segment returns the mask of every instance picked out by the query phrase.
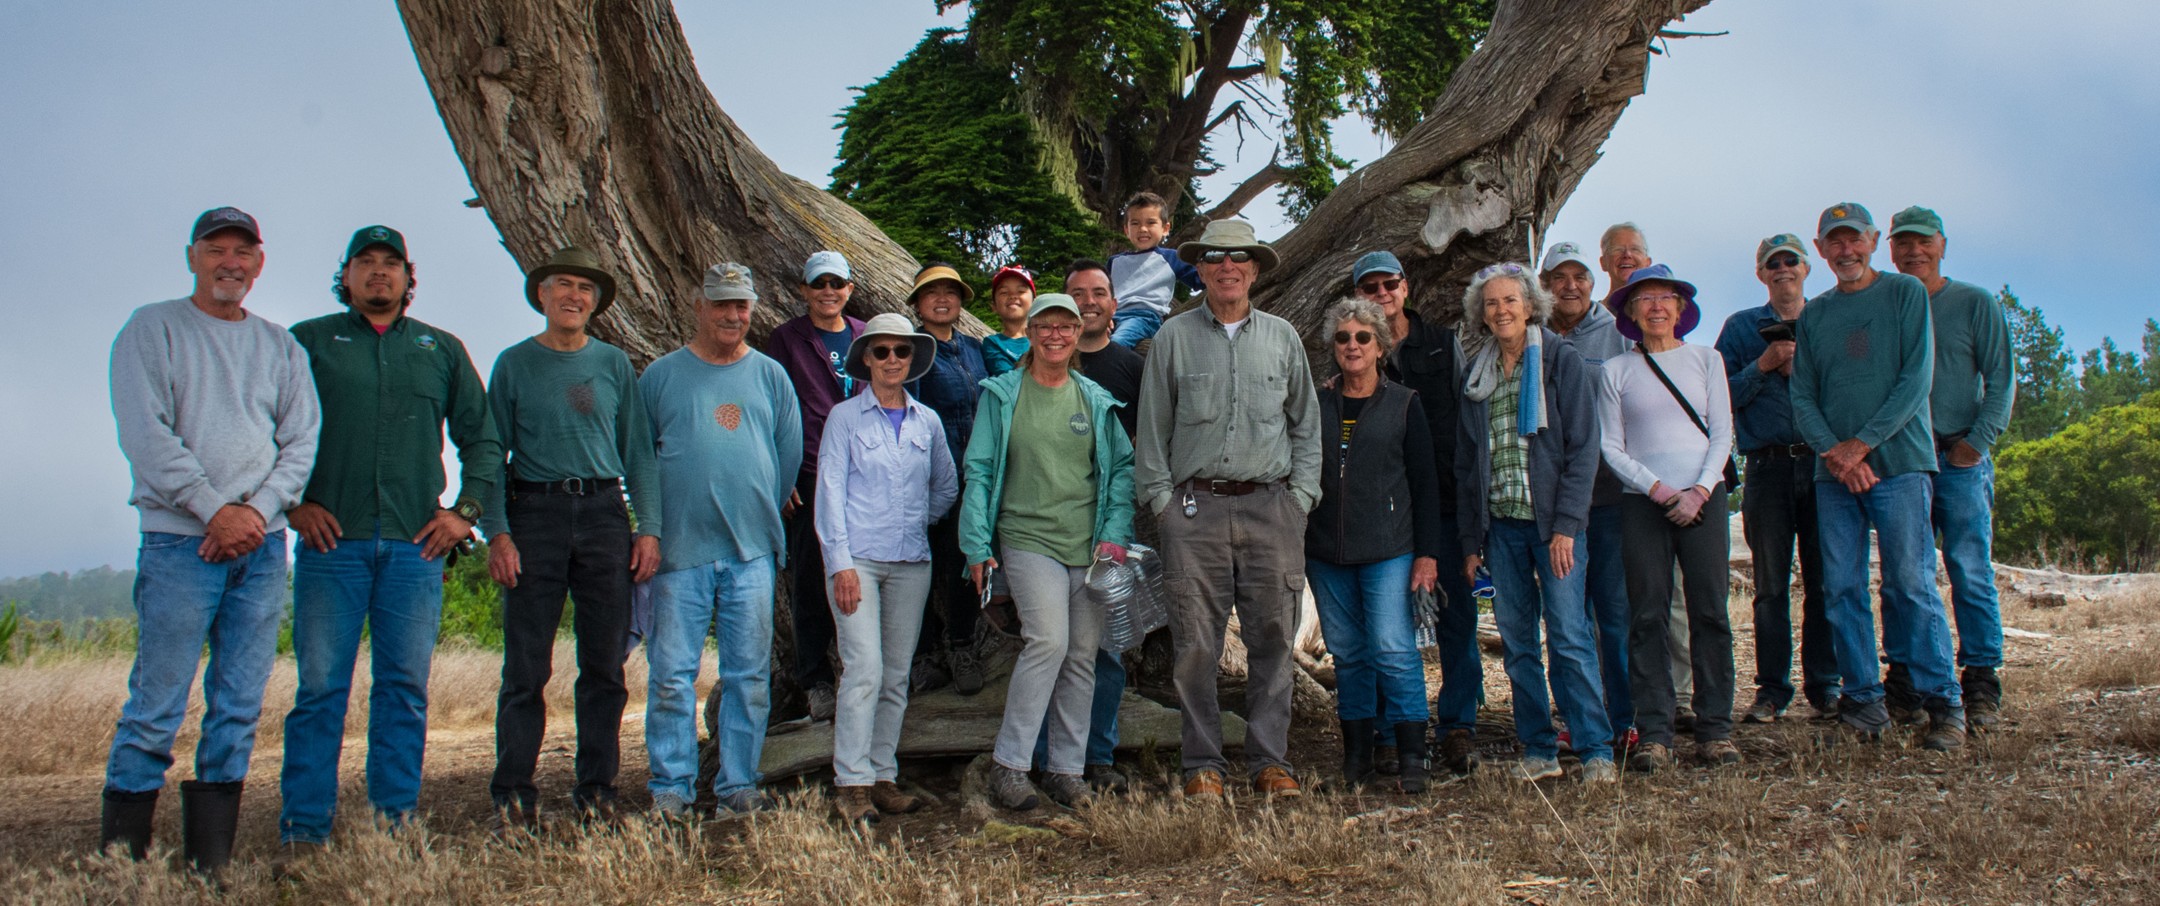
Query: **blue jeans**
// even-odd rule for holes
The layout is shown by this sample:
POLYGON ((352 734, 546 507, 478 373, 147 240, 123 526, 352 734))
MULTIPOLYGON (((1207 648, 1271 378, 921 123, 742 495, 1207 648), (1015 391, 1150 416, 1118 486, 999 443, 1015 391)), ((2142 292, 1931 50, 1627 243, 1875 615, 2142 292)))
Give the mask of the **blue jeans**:
POLYGON ((1441 670, 1440 690, 1433 697, 1432 706, 1437 730, 1442 733, 1456 729, 1475 731, 1477 709, 1483 702, 1483 666, 1477 640, 1477 602, 1461 569, 1464 557, 1454 531, 1443 531, 1439 558, 1439 590, 1443 593, 1435 628, 1436 644, 1441 670))
POLYGON ((1385 561, 1354 565, 1339 565, 1308 558, 1306 570, 1315 598, 1323 635, 1336 667, 1338 716, 1345 721, 1381 718, 1387 725, 1428 720, 1422 659, 1418 651, 1409 589, 1413 555, 1405 554, 1385 561))
MULTIPOLYGON (((1612 731, 1600 693, 1596 642, 1584 599, 1586 569, 1581 557, 1565 578, 1553 575, 1548 536, 1539 532, 1534 521, 1494 518, 1488 531, 1486 547, 1496 592, 1494 602, 1496 622, 1505 647, 1505 668, 1511 682, 1513 714, 1526 757, 1553 758, 1557 756, 1557 733, 1551 719, 1552 700, 1547 696, 1547 677, 1538 646, 1541 619, 1558 689, 1556 697, 1571 734, 1571 747, 1585 761, 1611 758, 1612 731)), ((1573 539, 1577 553, 1585 551, 1585 538, 1580 533, 1573 539)))
POLYGON ((1827 615, 1832 629, 1845 696, 1862 705, 1882 701, 1885 692, 1878 662, 1874 614, 1869 602, 1868 528, 1872 524, 1881 553, 1883 582, 1881 592, 1886 649, 1891 661, 1909 667, 1915 690, 1924 697, 1941 697, 1953 706, 1962 706, 1944 609, 1934 586, 1935 552, 1929 519, 1933 484, 1927 473, 1913 472, 1885 479, 1864 494, 1855 495, 1835 481, 1816 481, 1815 488, 1827 615))
POLYGON ((343 540, 326 553, 301 544, 294 558, 294 646, 298 676, 297 699, 285 722, 280 841, 327 842, 337 805, 339 763, 353 678, 363 627, 368 632, 371 666, 366 773, 369 800, 377 812, 397 823, 417 808, 427 727, 428 679, 440 624, 445 562, 423 558, 418 543, 380 538, 343 540))
POLYGON ((649 788, 658 807, 668 800, 685 807, 694 801, 698 764, 697 696, 695 686, 708 633, 718 638, 718 676, 711 694, 719 698, 716 744, 720 761, 713 788, 722 799, 736 791, 755 787, 762 778, 759 767, 768 719, 776 569, 772 555, 746 560, 724 559, 694 567, 659 573, 653 578, 654 626, 648 645, 648 696, 645 734, 650 766, 649 788))
POLYGON ((1162 314, 1145 305, 1136 304, 1128 306, 1120 306, 1113 315, 1115 324, 1110 340, 1131 349, 1140 343, 1149 339, 1160 330, 1163 318, 1162 314))
POLYGON ((122 792, 148 792, 162 788, 176 734, 184 720, 196 671, 207 643, 210 657, 203 679, 205 708, 196 752, 195 779, 212 784, 242 781, 247 774, 266 682, 275 658, 286 577, 286 532, 270 532, 252 553, 221 563, 205 562, 197 553, 204 537, 155 532, 142 532, 133 597, 138 617, 137 653, 129 678, 129 695, 117 724, 106 771, 106 789, 122 792))
POLYGON ((1628 652, 1633 612, 1627 589, 1627 571, 1623 550, 1622 505, 1592 506, 1587 531, 1587 558, 1578 550, 1578 561, 1585 570, 1586 596, 1597 637, 1600 675, 1608 721, 1616 734, 1635 725, 1628 652))
POLYGON ((1933 527, 1941 539, 1944 566, 1947 571, 1957 632, 1956 664, 1997 669, 2002 665, 2003 634, 1997 587, 1991 561, 1994 472, 1992 456, 1986 455, 1970 469, 1951 466, 1946 455, 1939 455, 1939 470, 1934 477, 1933 527))

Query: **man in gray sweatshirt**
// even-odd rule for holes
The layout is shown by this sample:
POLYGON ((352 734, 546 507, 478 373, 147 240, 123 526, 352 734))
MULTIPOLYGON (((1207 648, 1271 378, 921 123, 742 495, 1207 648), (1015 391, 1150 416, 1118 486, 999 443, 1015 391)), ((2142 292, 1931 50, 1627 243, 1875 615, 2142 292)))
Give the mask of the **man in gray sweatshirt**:
POLYGON ((214 872, 229 860, 265 685, 274 660, 286 581, 286 511, 299 503, 313 465, 321 417, 308 357, 289 332, 241 307, 263 265, 260 231, 253 217, 228 206, 201 214, 190 234, 186 260, 195 280, 192 295, 138 308, 112 346, 110 383, 120 446, 129 463, 142 534, 134 596, 138 619, 137 653, 107 763, 100 847, 120 843, 139 860, 150 842, 152 816, 205 646, 209 652, 194 780, 182 782, 184 855, 198 871, 214 872))

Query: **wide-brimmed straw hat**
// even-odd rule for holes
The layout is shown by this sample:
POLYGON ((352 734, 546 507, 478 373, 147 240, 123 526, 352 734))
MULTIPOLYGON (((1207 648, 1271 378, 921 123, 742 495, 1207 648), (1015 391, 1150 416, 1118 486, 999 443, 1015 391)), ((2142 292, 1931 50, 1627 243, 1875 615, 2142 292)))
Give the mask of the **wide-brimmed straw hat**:
POLYGON ((864 359, 869 349, 869 341, 877 337, 902 337, 910 340, 914 348, 905 381, 915 381, 930 371, 935 355, 935 339, 928 334, 917 332, 906 316, 889 312, 873 316, 850 344, 845 357, 844 371, 856 380, 869 381, 871 377, 864 359))
POLYGON ((538 296, 539 285, 548 277, 557 274, 569 274, 592 280, 598 287, 599 297, 592 315, 595 319, 611 305, 616 293, 616 285, 613 276, 605 270, 599 258, 590 252, 575 246, 568 246, 558 251, 527 275, 525 290, 529 304, 537 311, 542 311, 538 296))
POLYGON ((973 301, 974 291, 953 267, 939 265, 923 268, 916 276, 907 300, 911 305, 915 303, 921 291, 926 287, 936 282, 948 280, 956 284, 964 302, 973 301))
POLYGON ((1262 272, 1271 269, 1279 263, 1276 253, 1270 246, 1258 240, 1251 223, 1238 219, 1227 219, 1209 222, 1199 237, 1184 244, 1178 248, 1179 257, 1187 263, 1196 263, 1209 251, 1245 251, 1251 254, 1262 272))
POLYGON ((1697 290, 1695 286, 1674 276, 1669 267, 1661 263, 1634 270, 1625 283, 1606 298, 1605 304, 1614 316, 1618 332, 1628 340, 1638 342, 1642 340, 1641 327, 1627 314, 1627 303, 1639 286, 1652 281, 1671 284, 1684 303, 1674 334, 1676 338, 1684 337, 1698 325, 1701 315, 1700 307, 1695 300, 1697 290))

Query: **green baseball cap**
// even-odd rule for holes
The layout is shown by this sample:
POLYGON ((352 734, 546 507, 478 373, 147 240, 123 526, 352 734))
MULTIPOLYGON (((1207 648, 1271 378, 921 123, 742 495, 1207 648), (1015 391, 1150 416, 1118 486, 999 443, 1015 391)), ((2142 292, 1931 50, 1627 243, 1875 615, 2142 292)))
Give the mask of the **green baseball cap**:
POLYGON ((382 225, 372 225, 356 230, 348 244, 344 259, 347 262, 368 248, 379 245, 389 248, 401 259, 407 258, 405 239, 399 231, 382 225))
POLYGON ((1894 236, 1900 233, 1915 233, 1931 236, 1942 235, 1943 225, 1940 216, 1931 209, 1915 205, 1898 212, 1892 218, 1889 234, 1894 236))
POLYGON ((1803 262, 1809 259, 1802 240, 1796 235, 1789 233, 1781 233, 1765 239, 1759 244, 1756 256, 1759 267, 1764 264, 1775 254, 1782 252, 1790 252, 1803 262))
POLYGON ((1054 310, 1067 312, 1078 318, 1082 316, 1073 297, 1060 293, 1045 293, 1035 297, 1028 315, 1029 321, 1046 312, 1054 310))
POLYGON ((1828 234, 1836 228, 1845 227, 1853 228, 1863 234, 1875 231, 1875 226, 1871 215, 1865 207, 1855 202, 1843 202, 1825 209, 1820 216, 1818 223, 1818 239, 1827 238, 1828 234))

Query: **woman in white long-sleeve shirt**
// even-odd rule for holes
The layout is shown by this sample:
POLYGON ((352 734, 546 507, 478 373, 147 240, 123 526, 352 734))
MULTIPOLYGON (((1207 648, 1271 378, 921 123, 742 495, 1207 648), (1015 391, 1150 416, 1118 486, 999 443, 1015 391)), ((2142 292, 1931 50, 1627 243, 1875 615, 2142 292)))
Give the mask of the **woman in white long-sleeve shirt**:
POLYGON ((1667 619, 1675 560, 1679 565, 1689 627, 1689 655, 1695 679, 1695 739, 1700 760, 1713 765, 1736 764, 1741 756, 1731 740, 1734 675, 1731 626, 1726 607, 1729 588, 1726 467, 1732 448, 1732 418, 1723 360, 1713 348, 1684 343, 1683 338, 1701 319, 1694 286, 1676 278, 1666 266, 1639 269, 1608 299, 1621 333, 1639 345, 1604 363, 1598 406, 1604 460, 1622 483, 1623 557, 1632 616, 1629 637, 1630 687, 1642 741, 1630 761, 1631 770, 1653 771, 1672 764, 1675 692, 1667 664, 1667 619))

